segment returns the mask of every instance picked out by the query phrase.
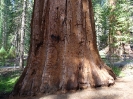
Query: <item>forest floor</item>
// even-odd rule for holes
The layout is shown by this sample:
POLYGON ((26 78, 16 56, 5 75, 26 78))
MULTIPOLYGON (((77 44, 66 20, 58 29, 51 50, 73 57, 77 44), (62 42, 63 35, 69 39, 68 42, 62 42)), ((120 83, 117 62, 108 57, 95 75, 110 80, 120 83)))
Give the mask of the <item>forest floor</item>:
POLYGON ((88 89, 80 91, 64 94, 59 94, 51 95, 36 97, 22 97, 24 98, 20 97, 22 98, 18 97, 12 99, 133 99, 133 76, 125 76, 127 77, 117 78, 115 85, 110 87, 106 87, 93 89, 88 89))
MULTIPOLYGON (((115 85, 114 85, 110 87, 105 87, 93 89, 94 88, 89 88, 84 90, 80 90, 75 92, 71 92, 66 94, 59 94, 45 95, 30 97, 15 97, 11 99, 133 99, 133 69, 131 68, 125 68, 120 72, 125 75, 123 76, 117 77, 115 85)), ((8 99, 8 95, 11 93, 0 94, 0 99, 8 99)), ((8 72, 7 71, 3 71, 3 74, 1 70, 1 75, 6 75, 8 72)), ((7 69, 9 70, 11 69, 7 69)), ((8 71, 10 72, 12 71, 8 71)))

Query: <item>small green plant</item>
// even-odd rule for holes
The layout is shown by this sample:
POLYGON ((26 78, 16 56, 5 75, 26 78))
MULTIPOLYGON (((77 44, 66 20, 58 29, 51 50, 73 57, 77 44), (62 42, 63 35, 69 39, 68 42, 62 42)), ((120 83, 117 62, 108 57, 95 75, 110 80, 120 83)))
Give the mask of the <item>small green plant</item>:
POLYGON ((16 47, 11 46, 11 47, 7 56, 5 57, 10 58, 15 58, 16 57, 15 48, 16 47))
POLYGON ((7 53, 5 49, 3 48, 5 47, 1 47, 0 51, 0 55, 1 65, 4 65, 5 64, 5 60, 7 53))
POLYGON ((0 52, 0 58, 5 58, 7 54, 6 49, 5 51, 4 47, 1 47, 0 52))
POLYGON ((116 76, 120 77, 124 77, 125 75, 122 71, 121 73, 122 69, 122 68, 115 66, 110 66, 115 74, 116 74, 116 76))

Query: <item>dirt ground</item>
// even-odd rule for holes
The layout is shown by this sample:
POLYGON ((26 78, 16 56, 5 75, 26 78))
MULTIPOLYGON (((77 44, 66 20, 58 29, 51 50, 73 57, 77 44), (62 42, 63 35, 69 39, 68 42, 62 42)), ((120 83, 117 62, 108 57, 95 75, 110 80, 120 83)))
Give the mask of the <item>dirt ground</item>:
POLYGON ((92 88, 84 90, 70 93, 65 94, 61 94, 51 95, 43 96, 43 95, 39 97, 23 97, 19 98, 21 97, 11 98, 14 99, 133 99, 133 75, 129 75, 131 76, 121 77, 123 78, 117 78, 115 85, 110 87, 99 88, 95 89, 90 89, 92 88))

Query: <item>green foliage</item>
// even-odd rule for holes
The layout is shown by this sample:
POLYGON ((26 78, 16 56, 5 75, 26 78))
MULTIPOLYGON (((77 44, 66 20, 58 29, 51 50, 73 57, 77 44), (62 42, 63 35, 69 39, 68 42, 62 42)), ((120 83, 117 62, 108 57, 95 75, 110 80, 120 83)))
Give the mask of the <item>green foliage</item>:
POLYGON ((2 59, 6 57, 7 53, 5 49, 3 48, 5 47, 1 47, 0 52, 0 58, 2 59))
POLYGON ((110 66, 115 74, 117 75, 115 76, 120 76, 118 77, 123 76, 125 75, 122 73, 121 74, 122 69, 116 66, 110 66))
MULTIPOLYGON (((8 52, 5 55, 5 53, 1 55, 0 56, 0 65, 4 65, 5 59, 10 58, 16 58, 14 57, 19 56, 20 39, 21 37, 20 33, 22 21, 23 4, 23 0, 0 0, 0 46, 3 46, 4 50, 8 52)), ((30 26, 31 20, 32 11, 34 0, 26 0, 26 8, 25 24, 24 43, 24 54, 28 54, 29 50, 29 44, 31 28, 30 26)))
MULTIPOLYGON (((120 43, 125 42, 129 42, 129 40, 133 39, 130 36, 130 30, 133 30, 132 28, 133 28, 132 26, 133 24, 131 23, 132 19, 131 17, 133 12, 133 8, 132 3, 130 0, 117 0, 116 4, 114 5, 116 6, 109 6, 109 4, 108 0, 100 0, 102 1, 97 0, 93 0, 93 3, 95 15, 95 19, 96 31, 98 35, 99 44, 103 44, 103 40, 105 40, 104 37, 105 37, 110 34, 110 37, 114 39, 115 41, 113 45, 114 46, 118 46, 120 43), (117 32, 118 30, 121 34, 121 36, 117 34, 117 32), (119 36, 119 41, 117 37, 119 36), (111 18, 112 16, 112 20, 111 18)), ((106 41, 105 42, 109 41, 108 40, 107 38, 106 41)))
POLYGON ((99 37, 101 42, 105 43, 107 41, 108 37, 108 35, 100 35, 99 37))
POLYGON ((1 47, 0 52, 0 65, 4 65, 5 64, 5 60, 7 53, 5 49, 3 48, 5 47, 1 47))
POLYGON ((119 40, 117 40, 117 42, 113 42, 116 43, 117 43, 116 45, 115 43, 116 47, 118 44, 118 42, 118 41, 124 43, 122 42, 129 42, 130 38, 131 38, 130 35, 130 30, 129 30, 132 25, 133 25, 130 20, 131 19, 131 15, 133 12, 133 7, 130 3, 129 1, 125 0, 118 0, 118 3, 117 1, 116 6, 114 10, 111 15, 114 15, 115 17, 115 22, 112 23, 114 30, 113 37, 115 37, 117 39, 119 38, 119 40), (120 31, 122 35, 119 35, 115 32, 120 31))
POLYGON ((11 47, 7 56, 7 58, 15 58, 16 56, 15 50, 16 50, 14 46, 11 46, 11 47))
POLYGON ((9 74, 4 76, 0 76, 0 93, 4 93, 2 92, 6 93, 11 92, 15 84, 19 77, 20 76, 15 73, 11 75, 9 74))

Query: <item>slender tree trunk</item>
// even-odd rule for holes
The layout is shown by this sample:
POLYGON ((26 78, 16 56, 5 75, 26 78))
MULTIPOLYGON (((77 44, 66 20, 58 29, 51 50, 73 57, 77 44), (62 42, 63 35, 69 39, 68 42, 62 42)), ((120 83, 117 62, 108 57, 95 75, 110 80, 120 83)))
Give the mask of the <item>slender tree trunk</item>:
POLYGON ((97 49, 96 40, 96 36, 93 16, 93 12, 91 0, 35 0, 32 21, 32 27, 31 42, 28 60, 28 63, 22 74, 20 78, 16 84, 12 93, 12 95, 35 95, 41 93, 53 93, 57 91, 66 91, 73 90, 82 89, 90 87, 109 86, 114 84, 114 79, 116 78, 114 74, 110 68, 104 64, 100 57, 97 49))
POLYGON ((7 32, 6 25, 6 21, 4 21, 3 26, 2 39, 2 45, 5 49, 6 47, 6 30, 7 32))
MULTIPOLYGON (((114 53, 115 49, 114 42, 115 44, 114 39, 114 35, 116 31, 114 29, 115 26, 114 25, 116 21, 115 19, 115 15, 111 14, 109 17, 110 26, 109 27, 109 37, 108 35, 109 43, 109 55, 108 56, 110 60, 111 58, 110 62, 112 63, 112 60, 114 64, 114 58, 113 61, 111 57, 114 53)), ((109 13, 113 13, 114 10, 116 5, 116 0, 109 0, 109 5, 111 8, 111 12, 109 13)))
MULTIPOLYGON (((2 20, 2 0, 0 2, 0 20, 2 20)), ((0 28, 0 42, 2 42, 2 28, 0 28)), ((2 27, 2 21, 0 21, 0 27, 2 27)), ((0 47, 2 44, 3 43, 0 43, 0 47)))
POLYGON ((23 63, 24 49, 24 42, 25 28, 25 21, 26 7, 26 0, 23 1, 23 7, 22 18, 21 22, 22 20, 21 25, 20 38, 20 59, 19 64, 20 68, 23 68, 23 63))
POLYGON ((1 11, 2 11, 3 9, 4 13, 1 12, 1 17, 2 19, 1 18, 2 24, 2 28, 1 26, 2 30, 2 45, 5 49, 6 47, 6 42, 7 28, 7 15, 6 17, 7 13, 7 8, 5 7, 6 3, 5 1, 1 0, 1 11))

